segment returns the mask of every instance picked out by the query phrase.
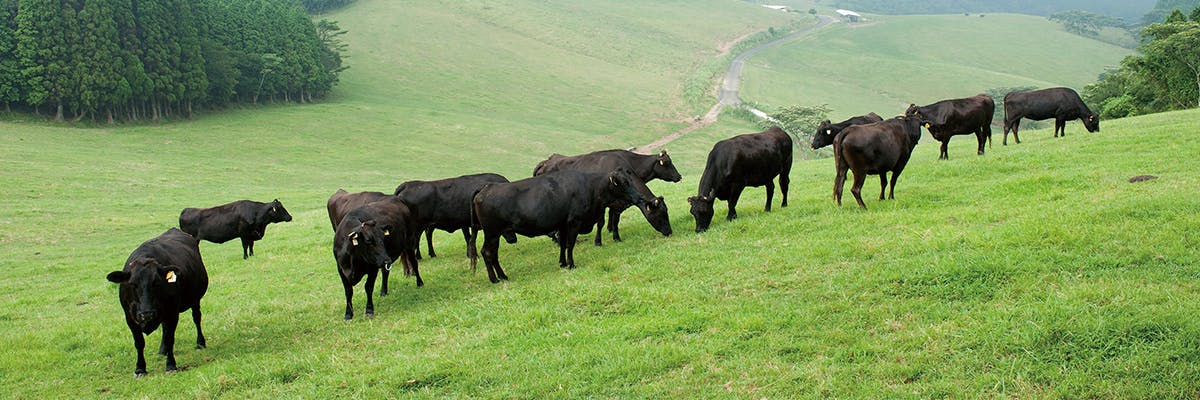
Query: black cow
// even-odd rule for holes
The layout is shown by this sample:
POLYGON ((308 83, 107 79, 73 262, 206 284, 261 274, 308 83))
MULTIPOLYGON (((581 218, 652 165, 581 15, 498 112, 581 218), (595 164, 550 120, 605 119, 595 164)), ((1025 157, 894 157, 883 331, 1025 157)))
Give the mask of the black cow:
POLYGON ((137 353, 135 376, 144 376, 147 372, 144 354, 145 340, 144 335, 150 334, 161 324, 163 329, 159 353, 166 355, 166 371, 177 371, 174 353, 175 332, 179 321, 179 314, 191 308, 197 332, 196 349, 206 348, 206 341, 202 333, 200 301, 208 287, 208 276, 200 254, 197 239, 176 228, 171 228, 156 238, 144 242, 132 252, 125 263, 123 270, 109 273, 106 280, 119 284, 119 296, 126 323, 132 335, 137 353))
POLYGON ((1020 143, 1018 133, 1021 118, 1036 120, 1055 119, 1054 137, 1065 136, 1065 122, 1071 120, 1080 119, 1089 133, 1100 131, 1099 120, 1099 115, 1092 112, 1086 105, 1075 90, 1063 87, 1059 87, 1032 91, 1008 93, 1003 100, 1005 109, 1004 132, 1002 144, 1006 145, 1008 132, 1012 131, 1016 144, 1020 143))
POLYGON ((714 213, 713 205, 717 199, 728 200, 727 221, 737 217, 735 208, 743 188, 765 186, 767 195, 765 210, 770 212, 774 189, 773 179, 777 176, 782 195, 782 207, 787 207, 787 194, 792 157, 792 141, 789 135, 777 126, 762 132, 740 135, 717 142, 709 153, 699 185, 698 195, 687 199, 691 205, 691 213, 696 221, 696 233, 703 232, 709 227, 714 213))
POLYGON ((559 233, 560 267, 574 268, 573 250, 578 234, 589 232, 597 220, 602 217, 605 206, 619 200, 642 206, 643 200, 631 181, 635 179, 627 170, 619 169, 606 174, 599 174, 568 170, 557 171, 509 183, 487 185, 474 196, 472 212, 473 230, 470 246, 474 246, 479 230, 484 231, 484 243, 481 250, 490 281, 494 283, 508 279, 498 261, 499 238, 506 233, 514 233, 530 237, 545 235, 555 231, 559 233))
POLYGON ((919 118, 902 116, 890 120, 869 124, 852 126, 839 133, 834 142, 834 155, 837 174, 834 183, 834 197, 840 207, 847 170, 853 170, 854 180, 851 191, 861 208, 867 209, 861 197, 861 190, 867 175, 879 174, 881 186, 880 200, 884 200, 884 190, 888 189, 887 172, 892 172, 890 187, 889 198, 894 199, 894 187, 921 135, 919 118))
POLYGON ((951 137, 957 135, 975 133, 978 143, 977 155, 984 155, 984 144, 991 138, 991 125, 994 114, 994 100, 985 94, 981 94, 967 98, 944 100, 923 107, 910 104, 904 115, 911 117, 917 117, 934 138, 941 143, 939 159, 948 159, 947 146, 951 137))
MULTIPOLYGON (((394 194, 415 210, 415 217, 424 230, 430 257, 436 257, 432 241, 432 233, 435 228, 451 233, 461 228, 465 243, 469 244, 471 221, 470 217, 471 201, 475 193, 485 185, 495 183, 508 183, 508 179, 500 175, 491 173, 482 173, 432 181, 412 181, 404 182, 396 188, 394 194)), ((467 258, 473 258, 475 249, 467 245, 467 258)), ((515 236, 508 236, 510 242, 516 240, 515 236)), ((419 248, 419 239, 416 244, 419 248)), ((420 254, 418 249, 415 253, 420 254)))
POLYGON ((813 134, 813 138, 811 144, 812 149, 816 150, 832 144, 837 134, 842 130, 850 126, 878 122, 884 120, 878 115, 872 112, 867 115, 854 117, 836 124, 832 124, 829 120, 825 120, 820 123, 813 134))
POLYGON ((253 242, 262 239, 267 225, 271 223, 292 221, 292 216, 276 198, 273 202, 265 203, 248 200, 241 200, 210 208, 184 208, 180 214, 179 225, 182 230, 198 239, 220 244, 235 238, 241 238, 244 259, 253 254, 253 242))
MULTIPOLYGON (((682 178, 665 149, 657 155, 642 155, 626 150, 606 150, 575 156, 564 156, 560 154, 554 154, 536 166, 534 172, 535 176, 559 170, 575 170, 594 173, 605 173, 621 168, 628 169, 640 181, 639 190, 643 195, 643 200, 650 202, 651 207, 649 211, 642 207, 642 211, 647 220, 659 219, 660 223, 651 222, 652 226, 662 226, 661 219, 666 218, 665 202, 653 202, 655 196, 644 184, 658 178, 668 182, 679 182, 682 178)), ((608 226, 614 241, 621 241, 619 230, 620 215, 632 204, 618 202, 609 205, 608 226)), ((598 246, 602 245, 602 229, 605 224, 603 217, 597 223, 597 230, 594 243, 598 246)), ((659 228, 660 233, 670 235, 669 220, 665 231, 659 228)))
POLYGON ((393 195, 381 200, 366 204, 351 211, 339 222, 334 236, 333 251, 346 298, 346 308, 344 318, 348 320, 353 318, 352 303, 352 289, 363 277, 367 277, 364 289, 367 297, 366 314, 368 318, 374 316, 373 295, 374 284, 378 273, 382 269, 383 281, 380 295, 387 295, 388 276, 393 260, 400 260, 407 271, 415 275, 417 286, 423 286, 412 245, 419 240, 420 227, 407 205, 393 195))
POLYGON ((339 188, 327 201, 327 211, 331 222, 332 228, 336 231, 338 225, 347 213, 369 203, 384 199, 391 196, 384 193, 368 191, 353 193, 346 192, 344 189, 339 188))

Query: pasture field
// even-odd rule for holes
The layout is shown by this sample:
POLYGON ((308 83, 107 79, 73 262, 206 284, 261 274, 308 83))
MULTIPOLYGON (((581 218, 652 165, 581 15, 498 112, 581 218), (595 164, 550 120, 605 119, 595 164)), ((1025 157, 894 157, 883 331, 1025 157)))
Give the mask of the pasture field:
POLYGON ((1040 87, 1068 86, 1080 91, 1109 66, 1116 66, 1131 50, 1064 32, 1058 24, 1041 17, 1009 14, 958 15, 871 16, 871 22, 852 26, 841 23, 779 46, 749 59, 743 72, 742 97, 773 106, 830 104, 836 121, 871 112, 887 117, 899 114, 911 103, 926 104, 949 98, 968 97, 992 88, 1033 86, 1040 87))
MULTIPOLYGON (((756 129, 728 118, 668 145, 684 182, 649 184, 670 205, 675 236, 661 237, 633 209, 624 214, 623 242, 597 247, 581 237, 575 271, 557 269, 555 245, 542 237, 500 247, 500 261, 513 280, 490 285, 484 271, 470 272, 459 234, 435 233, 439 256, 421 261, 424 288, 394 273, 389 297, 376 297, 376 318, 364 319, 361 283, 355 290, 356 320, 345 321, 324 200, 336 189, 390 191, 402 181, 489 171, 520 179, 551 152, 569 153, 642 144, 676 129, 697 106, 683 99, 684 83, 720 53, 716 45, 764 28, 798 23, 792 16, 730 1, 674 2, 566 2, 556 8, 532 1, 400 2, 361 0, 333 16, 350 31, 351 65, 335 98, 320 104, 235 110, 165 125, 71 128, 25 122, 0 122, 0 389, 3 398, 578 398, 925 398, 1195 398, 1200 392, 1200 281, 1198 172, 1200 143, 1187 134, 1200 129, 1200 110, 1102 122, 1103 132, 1090 135, 1073 122, 1066 138, 1052 139, 1048 130, 1024 131, 1023 145, 995 146, 977 158, 970 137, 953 139, 948 161, 935 161, 937 144, 926 134, 898 185, 895 201, 867 200, 868 212, 831 201, 832 160, 795 161, 788 207, 762 212, 763 190, 747 190, 736 222, 717 218, 709 232, 695 235, 686 199, 693 194, 712 142, 756 129), (117 287, 104 279, 137 245, 175 225, 182 207, 215 205, 241 198, 282 201, 295 220, 271 226, 250 260, 241 260, 238 242, 200 245, 212 282, 203 303, 208 349, 194 351, 195 328, 182 321, 176 337, 180 373, 165 374, 162 357, 152 354, 162 332, 148 336, 148 377, 133 379, 134 350, 117 301, 117 287), (1141 173, 1160 178, 1135 184, 1125 180, 1141 173), (664 13, 688 23, 666 23, 664 13)), ((877 180, 869 179, 864 193, 875 193, 877 180)))

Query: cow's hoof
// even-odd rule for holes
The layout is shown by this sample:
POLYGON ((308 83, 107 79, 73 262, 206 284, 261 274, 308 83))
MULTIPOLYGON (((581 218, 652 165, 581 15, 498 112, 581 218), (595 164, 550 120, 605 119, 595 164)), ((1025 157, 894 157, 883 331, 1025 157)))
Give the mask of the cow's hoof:
POLYGON ((147 375, 147 371, 144 369, 136 369, 134 375, 135 378, 139 378, 143 377, 147 375))
POLYGON ((170 365, 166 366, 166 372, 169 373, 174 373, 178 371, 178 368, 174 365, 170 365))
POLYGON ((202 343, 198 343, 195 347, 197 349, 204 349, 206 348, 206 344, 202 343))
POLYGON ((352 320, 353 318, 353 314, 351 313, 346 313, 344 316, 344 320, 352 320))

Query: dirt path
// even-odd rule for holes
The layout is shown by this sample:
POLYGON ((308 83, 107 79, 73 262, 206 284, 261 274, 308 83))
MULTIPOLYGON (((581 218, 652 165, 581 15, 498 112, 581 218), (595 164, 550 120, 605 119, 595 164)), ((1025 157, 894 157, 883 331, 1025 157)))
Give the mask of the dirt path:
MULTIPOLYGON (((717 88, 718 92, 718 102, 703 116, 696 120, 691 121, 687 127, 658 139, 646 145, 635 147, 631 151, 645 154, 649 154, 684 135, 714 123, 724 107, 738 105, 743 103, 739 95, 740 76, 746 59, 780 43, 805 35, 834 21, 833 17, 823 16, 818 16, 819 20, 817 24, 790 34, 782 38, 757 46, 738 55, 731 63, 724 78, 717 88)), ((723 54, 733 47, 730 43, 721 47, 723 54)), ((751 109, 757 115, 762 116, 766 114, 759 110, 751 109)), ((754 33, 740 37, 739 41, 754 33)))

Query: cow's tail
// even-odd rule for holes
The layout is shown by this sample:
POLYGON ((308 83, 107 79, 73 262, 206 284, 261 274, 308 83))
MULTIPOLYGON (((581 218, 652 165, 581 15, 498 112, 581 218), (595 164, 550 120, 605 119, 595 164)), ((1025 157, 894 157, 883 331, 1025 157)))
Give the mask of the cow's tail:
POLYGON ((475 191, 472 196, 469 207, 469 221, 470 226, 465 229, 470 229, 470 238, 467 244, 467 252, 473 274, 475 272, 478 258, 478 251, 476 246, 478 233, 481 227, 475 207, 477 195, 492 184, 485 184, 475 191))

